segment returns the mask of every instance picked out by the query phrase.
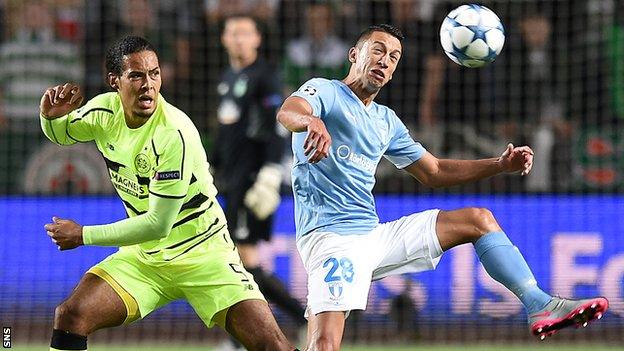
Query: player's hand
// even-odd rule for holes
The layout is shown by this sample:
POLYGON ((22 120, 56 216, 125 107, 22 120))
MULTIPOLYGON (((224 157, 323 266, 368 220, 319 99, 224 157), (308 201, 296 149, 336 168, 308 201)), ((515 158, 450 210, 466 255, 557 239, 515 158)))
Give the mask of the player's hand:
POLYGON ((326 128, 324 123, 320 118, 312 117, 307 127, 307 135, 303 145, 304 151, 304 155, 308 156, 308 162, 312 163, 316 163, 329 156, 329 148, 332 142, 331 137, 326 128))
POLYGON ((42 96, 40 103, 40 113, 47 119, 54 119, 63 116, 80 107, 83 101, 83 96, 79 86, 71 83, 66 83, 63 85, 58 85, 47 89, 42 96))
POLYGON ((53 223, 47 223, 44 227, 52 241, 52 242, 58 246, 59 250, 67 250, 75 248, 84 244, 82 234, 82 226, 70 220, 61 219, 57 217, 52 218, 53 223))
POLYGON ((500 157, 498 161, 500 164, 504 172, 509 173, 514 173, 521 172, 522 176, 529 174, 532 168, 534 151, 530 147, 526 146, 514 147, 513 144, 509 143, 506 149, 500 157))
POLYGON ((279 190, 282 177, 281 171, 277 165, 266 165, 261 168, 252 187, 245 193, 244 202, 245 206, 252 212, 257 219, 264 220, 274 213, 278 206, 281 200, 279 190))

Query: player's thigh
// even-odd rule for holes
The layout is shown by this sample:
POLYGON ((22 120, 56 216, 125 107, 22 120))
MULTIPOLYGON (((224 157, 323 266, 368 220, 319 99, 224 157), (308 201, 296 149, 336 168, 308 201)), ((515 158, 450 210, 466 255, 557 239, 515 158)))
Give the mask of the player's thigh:
POLYGON ((472 208, 465 208, 449 211, 440 211, 438 216, 436 230, 440 245, 443 250, 447 250, 458 245, 475 241, 487 232, 502 230, 489 210, 481 208, 470 207, 472 208))
POLYGON ((308 276, 307 315, 330 311, 340 311, 361 310, 365 309, 372 278, 372 272, 376 264, 378 254, 369 243, 369 235, 341 235, 325 232, 315 232, 298 239, 297 245, 308 276))
POLYGON ((98 329, 121 325, 126 319, 128 315, 125 303, 115 290, 103 279, 91 273, 86 273, 82 278, 72 293, 56 310, 54 324, 54 329, 68 330, 81 335, 86 335, 98 329))
POLYGON ((173 282, 206 325, 210 328, 215 324, 225 327, 223 318, 219 319, 218 313, 225 310, 239 302, 247 300, 265 300, 253 278, 252 274, 246 271, 234 247, 233 243, 225 239, 224 235, 217 234, 208 240, 205 245, 199 246, 177 260, 174 264, 173 282))
POLYGON ((440 210, 428 210, 402 217, 394 221, 381 224, 372 231, 371 235, 372 245, 379 251, 383 252, 384 256, 376 268, 373 275, 374 279, 379 279, 389 275, 424 271, 434 269, 437 265, 443 252, 436 231, 436 224, 440 210))
POLYGON ((253 299, 239 302, 228 308, 225 318, 225 329, 249 350, 290 350, 289 343, 274 318, 266 301, 253 299))
POLYGON ((181 297, 181 293, 172 285, 167 277, 172 269, 167 265, 153 265, 142 260, 133 252, 118 251, 87 271, 96 275, 108 283, 122 300, 127 312, 127 317, 123 324, 128 324, 134 321, 145 317, 152 312, 168 303, 181 297))

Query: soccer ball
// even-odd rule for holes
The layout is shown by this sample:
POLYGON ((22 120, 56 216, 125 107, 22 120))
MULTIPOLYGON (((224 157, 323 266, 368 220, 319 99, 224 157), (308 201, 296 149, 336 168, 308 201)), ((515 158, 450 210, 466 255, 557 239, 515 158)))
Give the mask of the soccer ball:
POLYGON ((473 4, 460 6, 449 13, 444 20, 440 29, 440 40, 443 48, 448 57, 458 64, 467 67, 480 67, 495 60, 503 48, 505 37, 503 25, 497 15, 492 11, 484 6, 473 4))

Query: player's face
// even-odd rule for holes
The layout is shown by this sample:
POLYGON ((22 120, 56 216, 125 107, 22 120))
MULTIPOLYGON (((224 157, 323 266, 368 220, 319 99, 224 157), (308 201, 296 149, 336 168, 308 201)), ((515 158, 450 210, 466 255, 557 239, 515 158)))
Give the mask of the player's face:
POLYGON ((367 90, 372 93, 377 91, 391 80, 394 72, 401 57, 402 51, 402 47, 400 41, 396 38, 388 33, 375 31, 363 44, 361 48, 352 49, 352 62, 354 62, 358 78, 367 90))
POLYGON ((226 22, 222 36, 222 42, 228 52, 229 55, 239 58, 246 58, 255 55, 258 48, 261 42, 261 38, 255 24, 252 19, 243 17, 239 18, 234 18, 230 19, 226 22))
POLYGON ((131 111, 132 115, 138 117, 149 118, 153 113, 156 108, 158 96, 161 86, 161 80, 160 69, 157 55, 151 51, 142 51, 124 56, 123 60, 124 64, 124 70, 121 76, 116 78, 117 84, 117 89, 121 97, 122 104, 125 111, 131 111))

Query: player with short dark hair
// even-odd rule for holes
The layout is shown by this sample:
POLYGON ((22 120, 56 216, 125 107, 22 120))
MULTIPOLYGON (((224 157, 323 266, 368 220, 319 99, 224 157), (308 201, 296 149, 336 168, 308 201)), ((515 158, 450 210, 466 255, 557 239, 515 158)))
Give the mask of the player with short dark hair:
POLYGON ((282 179, 282 168, 280 164, 285 153, 287 131, 276 123, 275 117, 277 110, 283 101, 282 86, 277 73, 265 60, 258 56, 258 50, 261 43, 261 33, 254 19, 246 15, 237 15, 226 18, 221 38, 229 58, 229 67, 223 72, 217 88, 220 100, 217 116, 219 124, 216 148, 212 162, 216 172, 216 177, 225 201, 224 210, 232 237, 238 248, 244 266, 251 273, 266 298, 288 313, 299 327, 305 326, 304 309, 274 274, 263 269, 260 265, 258 243, 271 240, 273 215, 280 202, 280 187, 282 179))
POLYGON ((313 78, 286 99, 277 116, 278 120, 293 133, 293 150, 295 159, 292 172, 298 248, 308 275, 308 303, 307 307, 309 350, 339 350, 348 311, 365 309, 371 281, 390 275, 434 269, 444 251, 461 244, 472 243, 486 271, 515 294, 527 309, 531 333, 542 338, 570 325, 583 325, 602 316, 609 307, 606 298, 572 300, 553 297, 541 290, 519 250, 512 244, 488 209, 474 207, 448 211, 436 209, 415 213, 387 223, 379 223, 372 193, 378 163, 383 156, 425 185, 436 187, 445 187, 474 181, 503 173, 520 173, 526 176, 532 168, 533 152, 528 146, 515 147, 510 143, 500 157, 478 160, 437 159, 411 138, 406 127, 391 109, 373 101, 382 87, 390 81, 402 55, 401 34, 392 26, 380 26, 365 32, 349 51, 350 72, 342 81, 313 78))
POLYGON ((40 105, 42 130, 51 141, 60 145, 94 141, 104 158, 113 184, 125 207, 128 218, 111 224, 82 226, 74 221, 55 217, 45 228, 52 241, 63 251, 85 245, 120 247, 119 251, 89 269, 68 298, 56 308, 50 350, 87 350, 87 335, 99 329, 130 323, 177 299, 187 300, 207 326, 220 325, 251 350, 294 350, 278 326, 253 278, 244 268, 228 232, 224 214, 216 199, 217 194, 197 129, 186 115, 168 102, 159 94, 162 83, 158 57, 152 45, 141 37, 129 36, 121 39, 111 47, 106 56, 107 82, 114 91, 96 96, 79 109, 83 99, 79 86, 69 83, 48 88, 42 97, 40 105))

